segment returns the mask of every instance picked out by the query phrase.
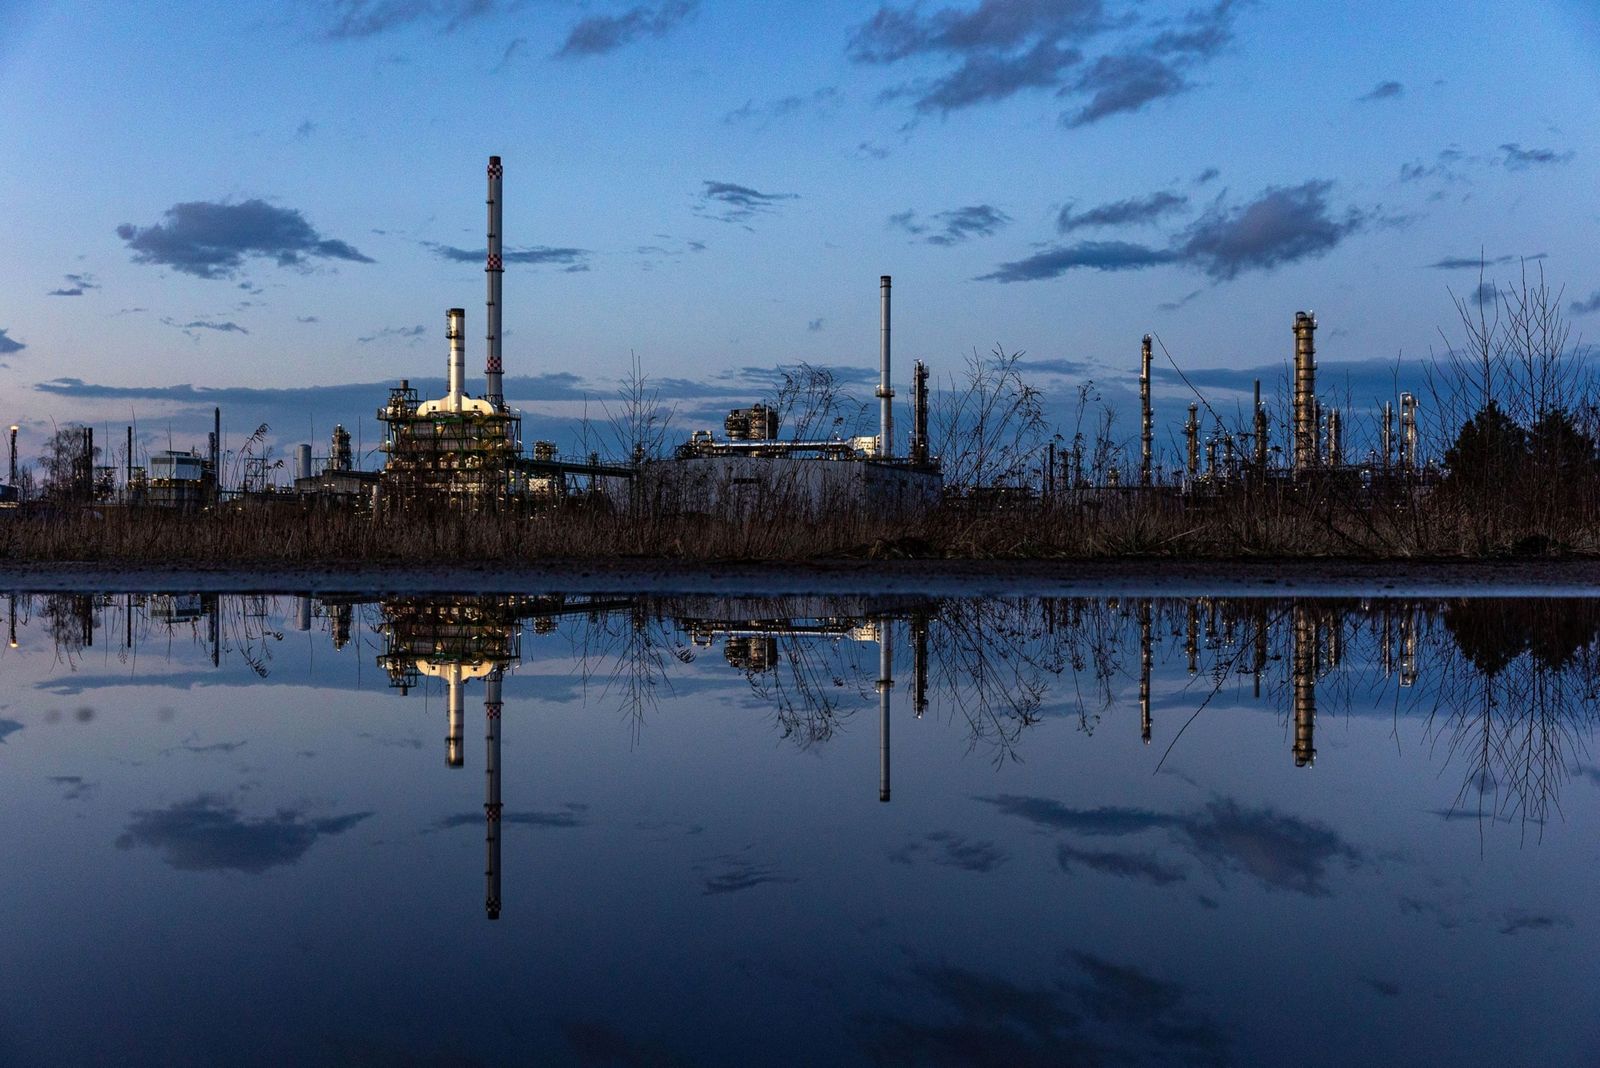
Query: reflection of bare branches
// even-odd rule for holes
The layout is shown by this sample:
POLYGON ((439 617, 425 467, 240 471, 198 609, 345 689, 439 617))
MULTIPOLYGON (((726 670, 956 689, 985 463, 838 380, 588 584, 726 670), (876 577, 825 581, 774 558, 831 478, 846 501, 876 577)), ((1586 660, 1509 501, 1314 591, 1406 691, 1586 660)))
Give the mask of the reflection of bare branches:
POLYGON ((844 710, 841 695, 848 693, 858 705, 872 693, 867 674, 859 662, 845 663, 838 640, 791 634, 778 638, 778 655, 771 671, 744 670, 755 696, 773 705, 775 717, 783 738, 793 740, 802 750, 831 739, 842 720, 855 709, 844 710))
POLYGON ((637 742, 647 713, 656 710, 658 687, 671 688, 667 660, 669 649, 673 659, 686 663, 693 661, 693 653, 672 640, 666 624, 660 615, 652 615, 642 603, 630 612, 589 613, 574 644, 574 651, 584 686, 603 676, 602 696, 619 695, 620 707, 637 742))
POLYGON ((997 599, 952 601, 945 603, 929 632, 934 684, 945 695, 953 709, 965 718, 971 733, 969 748, 985 743, 994 747, 996 764, 1019 758, 1015 748, 1023 730, 1037 722, 1047 689, 1046 672, 1036 640, 1043 631, 1044 615, 1037 600, 997 599))

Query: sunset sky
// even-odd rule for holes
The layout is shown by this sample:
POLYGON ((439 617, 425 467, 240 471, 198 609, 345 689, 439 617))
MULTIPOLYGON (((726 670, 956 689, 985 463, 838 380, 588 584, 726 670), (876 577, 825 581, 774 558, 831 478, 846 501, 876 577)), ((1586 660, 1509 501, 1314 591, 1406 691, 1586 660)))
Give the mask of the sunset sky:
MULTIPOLYGON (((199 444, 212 404, 221 403, 232 443, 265 420, 279 446, 311 439, 320 453, 335 420, 374 444, 383 389, 402 376, 436 389, 444 371, 443 312, 468 309, 468 372, 482 389, 484 162, 505 158, 507 396, 528 413, 524 434, 570 444, 579 417, 601 418, 633 356, 660 386, 682 434, 763 393, 771 367, 803 361, 837 367, 867 395, 876 365, 878 275, 895 276, 897 377, 902 397, 914 357, 948 377, 973 350, 1025 350, 1029 372, 1063 420, 1079 383, 1092 379, 1112 404, 1127 403, 1142 333, 1153 331, 1194 382, 1228 407, 1254 374, 1275 382, 1290 352, 1293 311, 1315 309, 1323 382, 1361 405, 1416 371, 1453 322, 1450 291, 1471 295, 1481 254, 1496 280, 1543 268, 1580 334, 1600 329, 1600 9, 1590 0, 1477 3, 1230 0, 1193 6, 1156 0, 934 0, 930 2, 666 0, 309 0, 286 4, 0 2, 0 420, 20 422, 30 459, 53 424, 85 419, 115 431, 136 416, 147 448, 199 444)), ((1188 393, 1169 373, 1157 395, 1164 435, 1180 420, 1188 393)))

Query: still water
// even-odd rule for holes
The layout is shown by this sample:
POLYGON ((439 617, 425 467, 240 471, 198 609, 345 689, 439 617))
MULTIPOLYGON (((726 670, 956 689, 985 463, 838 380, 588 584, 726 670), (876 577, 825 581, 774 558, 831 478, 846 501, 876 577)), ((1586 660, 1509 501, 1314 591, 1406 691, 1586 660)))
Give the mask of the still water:
POLYGON ((1600 602, 1586 600, 747 598, 505 596, 415 599, 103 594, 10 597, 0 696, 0 896, 6 910, 0 984, 0 1064, 1101 1064, 1593 1063, 1600 1059, 1599 774, 1591 751, 1600 701, 1600 602))

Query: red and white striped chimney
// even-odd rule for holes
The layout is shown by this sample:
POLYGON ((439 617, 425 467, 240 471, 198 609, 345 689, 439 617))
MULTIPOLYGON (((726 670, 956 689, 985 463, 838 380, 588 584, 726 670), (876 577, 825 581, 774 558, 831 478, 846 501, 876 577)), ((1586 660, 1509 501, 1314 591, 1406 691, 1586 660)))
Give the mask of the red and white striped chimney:
POLYGON ((485 399, 497 409, 504 407, 501 344, 501 314, 503 265, 502 252, 502 165, 500 156, 490 156, 487 169, 488 190, 487 195, 488 221, 486 264, 487 292, 487 342, 485 384, 485 399))

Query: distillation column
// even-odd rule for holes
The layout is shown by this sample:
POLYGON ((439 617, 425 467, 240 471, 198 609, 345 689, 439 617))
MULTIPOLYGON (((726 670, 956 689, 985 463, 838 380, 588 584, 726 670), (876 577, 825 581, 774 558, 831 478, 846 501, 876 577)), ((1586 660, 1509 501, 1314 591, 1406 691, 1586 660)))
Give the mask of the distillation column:
POLYGON ((1199 471, 1199 455, 1198 436, 1199 432, 1198 405, 1191 402, 1188 408, 1188 416, 1185 424, 1186 452, 1186 466, 1188 478, 1192 482, 1197 479, 1199 471))
POLYGON ((496 668, 485 679, 486 763, 485 823, 486 829, 486 889, 485 906, 487 919, 498 920, 501 910, 501 786, 500 779, 501 757, 502 669, 496 668))
POLYGON ((1294 470, 1296 474, 1302 474, 1317 466, 1317 416, 1315 401, 1315 359, 1314 332, 1317 326, 1314 316, 1303 312, 1296 312, 1293 329, 1295 340, 1293 396, 1294 470))
POLYGON ((1254 462, 1258 476, 1264 477, 1267 468, 1268 454, 1268 420, 1266 410, 1261 399, 1261 382, 1257 378, 1254 382, 1254 404, 1253 408, 1254 432, 1254 462))
POLYGON ((1147 334, 1142 338, 1140 373, 1139 378, 1141 422, 1141 452, 1140 485, 1149 486, 1152 480, 1153 454, 1153 414, 1151 393, 1152 357, 1152 336, 1147 334))

